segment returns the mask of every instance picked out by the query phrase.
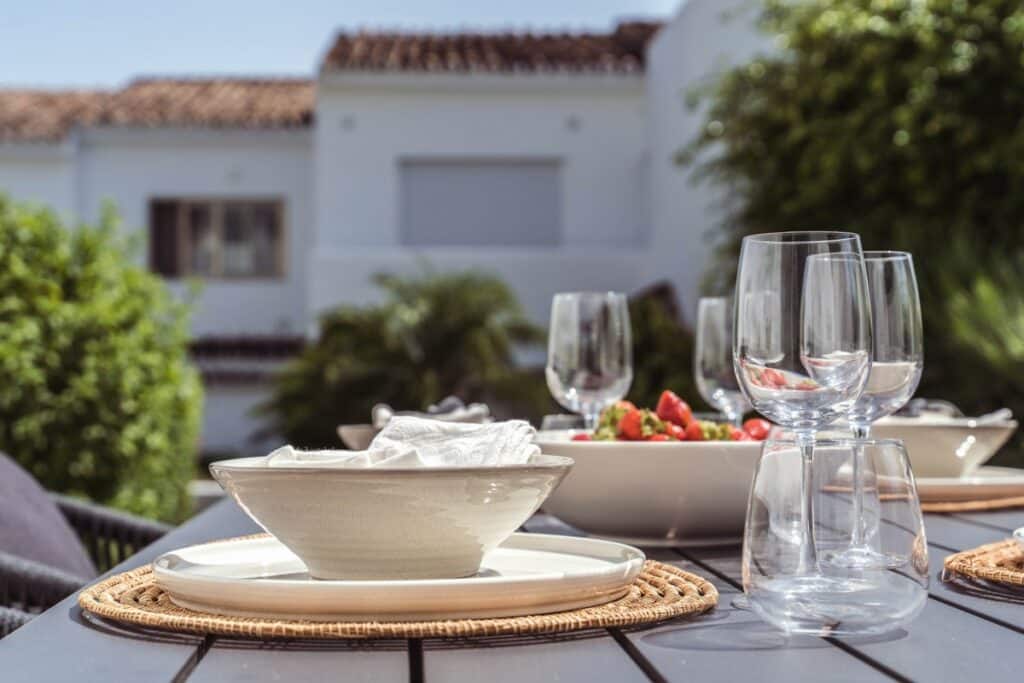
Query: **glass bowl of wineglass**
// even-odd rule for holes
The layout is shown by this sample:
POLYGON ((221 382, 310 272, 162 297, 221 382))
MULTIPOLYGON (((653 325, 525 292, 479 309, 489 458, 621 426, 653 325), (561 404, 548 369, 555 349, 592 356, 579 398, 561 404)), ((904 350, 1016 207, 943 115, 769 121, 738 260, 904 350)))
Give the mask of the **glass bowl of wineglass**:
POLYGON ((548 388, 557 402, 565 408, 583 416, 585 429, 595 430, 601 410, 625 397, 633 380, 631 330, 627 300, 624 294, 613 292, 576 292, 557 294, 553 297, 545 374, 548 388))
POLYGON ((733 365, 732 352, 733 318, 732 299, 725 297, 704 297, 699 300, 698 305, 694 366, 694 375, 699 393, 708 404, 725 415, 727 420, 738 426, 742 423, 743 414, 750 410, 750 404, 740 389, 733 365))

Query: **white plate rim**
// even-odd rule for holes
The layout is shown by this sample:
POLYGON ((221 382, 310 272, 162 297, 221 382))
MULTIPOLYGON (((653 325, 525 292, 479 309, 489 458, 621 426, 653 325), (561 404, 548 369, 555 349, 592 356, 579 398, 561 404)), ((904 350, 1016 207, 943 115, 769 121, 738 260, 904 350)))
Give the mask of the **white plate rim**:
MULTIPOLYGON (((164 553, 152 561, 152 567, 158 581, 163 577, 206 584, 215 583, 226 585, 248 585, 257 584, 283 588, 296 588, 305 590, 334 591, 344 588, 354 589, 425 590, 493 584, 512 587, 520 587, 534 583, 581 578, 580 574, 567 575, 563 572, 547 572, 518 577, 484 576, 444 579, 386 580, 335 580, 250 578, 246 579, 181 572, 167 567, 166 563, 169 556, 205 546, 210 549, 218 545, 248 543, 281 543, 271 536, 262 536, 248 539, 216 541, 188 546, 164 553)), ((569 546, 603 548, 610 553, 614 548, 624 553, 625 559, 608 562, 609 568, 583 576, 603 578, 624 574, 632 581, 641 570, 646 557, 642 550, 629 545, 608 540, 555 534, 514 533, 501 547, 510 542, 516 544, 528 539, 542 543, 569 546)), ((585 554, 553 550, 543 550, 558 554, 585 554)), ((515 549, 540 551, 542 549, 516 547, 515 549)))

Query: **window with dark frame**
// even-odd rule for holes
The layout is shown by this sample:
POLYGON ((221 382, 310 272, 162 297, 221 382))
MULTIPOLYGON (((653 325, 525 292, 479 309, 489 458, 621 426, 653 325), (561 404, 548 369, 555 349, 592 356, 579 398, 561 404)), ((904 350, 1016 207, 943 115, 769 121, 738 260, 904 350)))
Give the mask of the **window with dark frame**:
POLYGON ((150 268, 156 273, 171 278, 189 276, 230 279, 282 277, 284 272, 283 205, 282 200, 194 199, 162 198, 150 201, 149 250, 150 268))

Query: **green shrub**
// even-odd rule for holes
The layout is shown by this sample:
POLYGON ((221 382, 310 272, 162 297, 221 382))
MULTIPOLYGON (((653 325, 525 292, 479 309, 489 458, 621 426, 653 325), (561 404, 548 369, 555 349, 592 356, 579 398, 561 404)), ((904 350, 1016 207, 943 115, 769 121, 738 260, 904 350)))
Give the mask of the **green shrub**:
POLYGON ((47 488, 109 504, 131 512, 173 521, 181 519, 188 510, 186 485, 193 471, 201 403, 201 385, 187 358, 187 309, 173 299, 160 279, 133 264, 125 244, 116 235, 116 218, 109 209, 98 226, 65 230, 51 211, 15 204, 0 195, 0 448, 22 464, 47 488))
POLYGON ((726 234, 718 270, 731 274, 742 235, 767 230, 837 227, 859 232, 866 249, 904 249, 914 253, 922 298, 926 334, 924 378, 918 394, 952 400, 973 414, 1004 403, 1024 409, 1024 374, 1004 375, 998 357, 1010 348, 986 349, 988 335, 1012 332, 1004 326, 997 332, 957 318, 968 309, 1002 326, 999 298, 1019 301, 1024 292, 1020 271, 999 281, 1000 294, 980 280, 994 262, 1017 263, 1024 250, 1024 66, 1024 8, 1018 0, 766 0, 761 24, 777 37, 778 52, 727 72, 714 88, 703 134, 680 155, 685 164, 701 156, 698 178, 726 186, 734 199, 723 226, 726 234))
POLYGON ((299 447, 320 447, 338 444, 336 429, 339 424, 368 422, 373 404, 384 401, 397 409, 422 409, 452 393, 467 401, 487 400, 498 414, 536 416, 549 406, 541 376, 515 368, 514 348, 543 340, 543 333, 526 319, 513 292, 498 279, 475 272, 447 274, 428 274, 407 278, 380 274, 374 279, 387 295, 382 305, 362 308, 345 306, 321 317, 318 341, 308 347, 278 375, 270 400, 259 409, 270 420, 269 429, 299 447))
POLYGON ((645 293, 632 297, 629 304, 633 343, 634 379, 627 397, 638 406, 655 408, 662 390, 671 389, 691 405, 694 410, 710 410, 698 393, 693 375, 693 354, 695 349, 693 333, 681 323, 673 289, 665 286, 655 286, 645 293))

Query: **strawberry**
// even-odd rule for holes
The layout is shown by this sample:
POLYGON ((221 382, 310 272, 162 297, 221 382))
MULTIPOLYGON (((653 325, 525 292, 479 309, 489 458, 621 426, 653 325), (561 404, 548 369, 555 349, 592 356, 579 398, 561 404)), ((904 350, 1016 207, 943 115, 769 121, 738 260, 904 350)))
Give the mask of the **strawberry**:
POLYGON ((759 418, 752 418, 745 421, 743 425, 743 429, 749 436, 758 441, 762 441, 767 438, 771 428, 771 424, 766 420, 759 418))
POLYGON ((682 441, 686 440, 686 429, 683 427, 672 422, 666 422, 665 426, 666 428, 666 434, 675 439, 682 441))
POLYGON ((672 440, 668 434, 659 433, 655 433, 650 436, 646 437, 645 441, 651 441, 664 442, 672 440))
POLYGON ((592 436, 588 433, 579 433, 572 436, 572 441, 592 441, 592 436))
POLYGON ((643 412, 635 408, 625 413, 619 422, 618 428, 620 436, 628 440, 641 440, 643 437, 642 430, 643 412))
POLYGON ((659 418, 664 421, 673 423, 683 427, 687 425, 693 420, 692 415, 692 411, 688 404, 673 392, 668 389, 662 392, 657 405, 656 413, 659 418))
POLYGON ((694 420, 687 425, 685 432, 687 440, 694 441, 704 441, 704 435, 703 430, 699 422, 694 420))
POLYGON ((736 441, 742 440, 745 433, 742 429, 737 428, 733 426, 730 426, 730 436, 731 440, 736 441))

